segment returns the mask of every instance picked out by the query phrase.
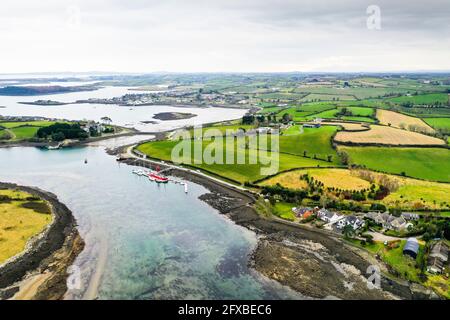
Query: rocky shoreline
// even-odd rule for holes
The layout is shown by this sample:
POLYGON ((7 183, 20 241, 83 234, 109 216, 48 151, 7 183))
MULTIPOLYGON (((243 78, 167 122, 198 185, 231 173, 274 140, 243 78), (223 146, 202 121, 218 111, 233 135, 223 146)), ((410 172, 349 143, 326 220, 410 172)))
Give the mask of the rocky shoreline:
MULTIPOLYGON (((240 190, 217 182, 192 172, 171 168, 166 174, 182 178, 203 186, 208 189, 209 193, 202 195, 200 199, 228 217, 237 224, 253 231, 258 235, 259 241, 249 260, 249 265, 265 276, 291 288, 305 296, 320 299, 364 299, 368 300, 389 299, 430 299, 438 297, 431 291, 421 286, 381 275, 381 289, 367 289, 367 278, 371 275, 367 273, 369 265, 377 265, 382 271, 386 271, 384 264, 370 256, 362 250, 349 245, 335 235, 325 230, 314 229, 268 217, 263 216, 254 208, 259 196, 249 192, 240 190)), ((125 163, 137 166, 142 166, 143 162, 128 158, 125 163)), ((115 154, 123 150, 115 150, 115 154)))
POLYGON ((9 183, 0 183, 0 189, 17 189, 34 195, 50 203, 54 219, 45 231, 30 241, 27 245, 27 250, 0 266, 0 299, 6 299, 15 298, 47 300, 62 299, 66 291, 67 268, 72 264, 76 257, 84 249, 84 243, 77 230, 75 220, 71 212, 65 205, 58 201, 57 197, 53 194, 36 188, 20 186, 9 183), (27 293, 21 292, 25 283, 30 287, 32 283, 33 290, 28 288, 27 293))

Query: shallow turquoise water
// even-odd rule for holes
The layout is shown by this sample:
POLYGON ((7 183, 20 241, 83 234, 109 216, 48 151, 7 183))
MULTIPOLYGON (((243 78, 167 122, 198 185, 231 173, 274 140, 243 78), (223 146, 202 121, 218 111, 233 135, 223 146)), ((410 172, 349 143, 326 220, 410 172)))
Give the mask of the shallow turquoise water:
POLYGON ((82 285, 79 289, 69 291, 66 298, 133 299, 251 299, 274 298, 302 298, 287 288, 262 277, 247 267, 248 255, 256 244, 256 234, 234 224, 197 198, 208 190, 189 182, 189 193, 185 195, 183 186, 172 184, 162 186, 131 174, 132 167, 119 164, 100 147, 86 147, 53 151, 46 151, 34 148, 20 148, 0 149, 0 181, 12 182, 39 187, 54 193, 72 210, 78 222, 80 232, 86 243, 86 248, 73 264, 81 269, 82 285))

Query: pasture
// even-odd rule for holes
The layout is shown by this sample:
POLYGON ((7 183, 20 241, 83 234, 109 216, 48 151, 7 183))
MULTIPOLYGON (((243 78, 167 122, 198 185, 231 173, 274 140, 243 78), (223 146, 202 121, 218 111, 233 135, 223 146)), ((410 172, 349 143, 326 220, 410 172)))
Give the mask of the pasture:
POLYGON ((429 125, 435 129, 440 130, 444 130, 450 132, 450 118, 424 118, 423 120, 429 125))
POLYGON ((403 96, 387 99, 394 103, 402 104, 407 103, 411 103, 414 105, 449 105, 449 95, 446 93, 434 93, 432 94, 413 95, 409 96, 403 96))
POLYGON ((347 153, 350 159, 350 163, 364 166, 369 169, 396 174, 403 174, 410 177, 434 181, 450 182, 450 150, 439 148, 406 148, 384 147, 345 147, 341 146, 338 149, 347 153))
MULTIPOLYGON (((181 158, 177 160, 182 164, 201 169, 205 171, 236 182, 241 184, 245 182, 250 182, 264 178, 266 175, 261 169, 271 167, 279 169, 277 171, 269 174, 273 174, 295 168, 310 167, 328 167, 333 165, 333 163, 284 153, 272 153, 267 151, 243 149, 238 147, 235 142, 234 149, 224 146, 224 151, 217 154, 211 151, 214 142, 208 141, 201 142, 201 154, 195 154, 194 149, 194 145, 195 141, 191 140, 184 141, 191 150, 191 157, 181 158), (212 154, 216 160, 209 163, 205 161, 204 154, 212 154), (251 155, 258 155, 258 163, 251 164, 250 159, 251 155), (238 158, 245 159, 239 163, 238 158), (228 162, 227 159, 234 159, 228 162)), ((145 143, 138 146, 137 149, 152 158, 172 162, 172 151, 179 142, 165 140, 145 143)))

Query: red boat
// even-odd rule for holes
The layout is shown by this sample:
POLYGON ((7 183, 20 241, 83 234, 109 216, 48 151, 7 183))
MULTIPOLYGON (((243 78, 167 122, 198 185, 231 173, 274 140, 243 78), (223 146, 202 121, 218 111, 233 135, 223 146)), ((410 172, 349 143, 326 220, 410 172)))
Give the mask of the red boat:
POLYGON ((149 179, 158 183, 166 183, 170 180, 167 177, 161 176, 156 173, 152 172, 151 171, 148 175, 149 179))

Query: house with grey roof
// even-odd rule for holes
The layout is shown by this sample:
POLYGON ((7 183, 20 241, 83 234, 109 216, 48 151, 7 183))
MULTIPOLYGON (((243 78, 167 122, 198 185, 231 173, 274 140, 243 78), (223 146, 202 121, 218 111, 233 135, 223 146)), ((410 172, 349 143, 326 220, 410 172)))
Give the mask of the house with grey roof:
POLYGON ((336 213, 323 208, 324 209, 320 209, 317 214, 318 218, 325 222, 329 223, 333 223, 337 221, 341 216, 336 213))
POLYGON ((442 241, 438 241, 438 242, 434 244, 431 248, 427 263, 427 271, 434 273, 442 273, 447 265, 448 267, 448 262, 449 248, 447 244, 442 241))
POLYGON ((397 217, 396 217, 386 212, 384 213, 372 212, 368 212, 370 213, 366 214, 366 218, 368 218, 372 220, 376 223, 381 225, 384 229, 400 231, 406 229, 410 224, 403 216, 397 217))
POLYGON ((341 230, 342 229, 346 226, 348 225, 352 226, 354 230, 358 230, 360 228, 364 225, 364 220, 361 219, 355 216, 348 216, 344 218, 339 220, 336 225, 337 229, 341 230))

